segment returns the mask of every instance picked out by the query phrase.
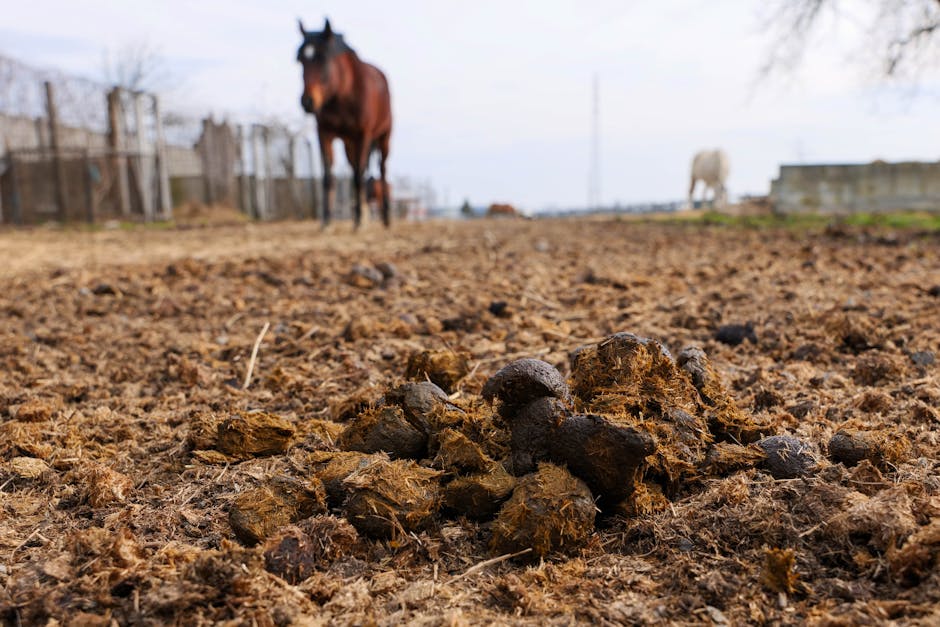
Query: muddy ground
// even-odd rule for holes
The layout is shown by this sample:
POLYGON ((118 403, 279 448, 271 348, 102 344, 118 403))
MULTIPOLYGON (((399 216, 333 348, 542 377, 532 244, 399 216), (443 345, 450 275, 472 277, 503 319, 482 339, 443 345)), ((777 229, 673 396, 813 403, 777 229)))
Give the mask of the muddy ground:
POLYGON ((323 235, 311 223, 96 232, 43 230, 0 233, 0 619, 5 624, 573 624, 804 624, 938 624, 940 615, 940 233, 849 228, 768 229, 602 220, 428 223, 323 235), (570 351, 621 330, 660 340, 675 354, 689 344, 703 348, 738 408, 776 433, 794 435, 810 446, 814 466, 796 478, 776 478, 761 464, 741 464, 686 477, 661 498, 627 513, 601 516, 578 550, 533 561, 500 560, 490 545, 493 522, 440 513, 421 529, 376 540, 348 525, 342 503, 289 514, 292 532, 315 542, 309 562, 288 568, 236 538, 229 515, 241 495, 283 478, 314 481, 317 455, 336 448, 334 420, 348 421, 371 402, 405 379, 409 355, 445 348, 467 355, 469 373, 452 386, 451 402, 494 414, 478 397, 488 377, 517 357, 537 357, 570 375, 570 351), (240 456, 219 453, 215 422, 256 410, 284 423, 284 446, 240 456), (833 458, 829 440, 840 430, 868 434, 863 459, 833 458), (751 322, 754 336, 735 346, 714 339, 720 326, 751 322), (246 389, 252 347, 267 324, 246 389))

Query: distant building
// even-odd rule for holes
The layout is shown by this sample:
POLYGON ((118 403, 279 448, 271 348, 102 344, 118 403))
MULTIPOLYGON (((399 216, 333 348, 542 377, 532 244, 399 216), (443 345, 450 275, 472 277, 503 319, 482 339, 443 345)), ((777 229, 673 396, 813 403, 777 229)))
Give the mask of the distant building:
POLYGON ((917 210, 940 211, 940 162, 909 162, 891 163, 876 161, 868 164, 820 165, 781 165, 779 177, 771 182, 770 199, 776 213, 831 213, 882 212, 900 210, 917 210))

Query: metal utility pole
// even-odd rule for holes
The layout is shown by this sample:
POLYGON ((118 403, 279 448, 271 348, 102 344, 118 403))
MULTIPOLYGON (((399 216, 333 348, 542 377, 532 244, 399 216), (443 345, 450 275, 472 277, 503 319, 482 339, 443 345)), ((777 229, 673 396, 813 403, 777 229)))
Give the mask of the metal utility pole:
POLYGON ((591 144, 588 180, 588 209, 593 210, 599 210, 601 202, 600 149, 599 124, 599 81, 596 73, 593 77, 591 127, 591 144))

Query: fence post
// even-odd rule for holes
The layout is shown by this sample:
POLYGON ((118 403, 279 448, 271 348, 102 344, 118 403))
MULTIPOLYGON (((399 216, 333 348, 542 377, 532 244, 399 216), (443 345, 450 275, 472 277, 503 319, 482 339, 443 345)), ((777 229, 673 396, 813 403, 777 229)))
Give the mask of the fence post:
POLYGON ((40 149, 46 146, 45 135, 45 129, 48 127, 44 124, 44 120, 40 117, 36 117, 34 121, 36 136, 36 147, 40 149))
POLYGON ((124 153, 124 123, 121 100, 121 89, 115 86, 107 95, 109 127, 109 134, 108 138, 110 150, 112 154, 112 161, 118 183, 118 202, 121 215, 126 217, 130 215, 130 195, 128 175, 127 159, 124 153))
POLYGON ((303 217, 299 215, 301 209, 301 203, 298 194, 296 182, 296 161, 295 157, 296 151, 296 135, 290 133, 288 147, 288 157, 285 169, 286 170, 287 186, 291 203, 291 218, 303 217))
POLYGON ((6 166, 8 151, 6 145, 6 140, 0 137, 0 225, 2 225, 4 221, 3 210, 3 176, 6 171, 6 166))
POLYGON ((270 127, 262 125, 263 157, 265 172, 265 220, 270 219, 274 204, 276 199, 274 185, 274 180, 270 149, 270 127))
POLYGON ((247 151, 245 147, 245 140, 244 125, 237 125, 237 131, 238 155, 239 165, 240 209, 247 215, 252 216, 253 212, 250 191, 249 179, 247 171, 247 151))
POLYGON ((320 214, 320 205, 318 196, 319 190, 317 183, 313 143, 309 136, 305 136, 305 144, 307 148, 307 154, 309 166, 309 177, 311 218, 315 220, 319 218, 320 214))
POLYGON ((145 133, 144 124, 143 93, 135 92, 134 97, 137 157, 138 163, 138 186, 145 222, 153 222, 154 215, 152 197, 152 185, 153 181, 151 164, 147 161, 145 133))
POLYGON ((15 162, 16 162, 14 153, 10 152, 8 156, 9 160, 10 188, 10 193, 12 209, 12 216, 13 220, 16 225, 23 225, 23 220, 21 202, 19 195, 15 162))
POLYGON ((58 219, 64 222, 66 218, 66 196, 64 188, 64 167, 62 159, 58 120, 53 87, 50 81, 45 81, 44 85, 45 89, 47 115, 50 137, 50 143, 53 155, 55 197, 57 207, 58 219))
POLYGON ((94 183, 92 177, 92 163, 89 151, 86 147, 82 152, 82 158, 84 187, 86 207, 86 218, 89 223, 94 223, 96 212, 93 187, 94 183))
POLYGON ((212 131, 210 118, 204 118, 201 122, 202 128, 199 143, 200 160, 202 167, 202 175, 204 191, 204 202, 208 205, 212 205, 215 201, 215 195, 213 185, 213 166, 212 162, 216 148, 212 131))
POLYGON ((251 126, 251 140, 252 154, 254 166, 254 190, 256 213, 255 217, 260 220, 264 220, 266 216, 265 192, 264 185, 259 147, 259 132, 262 127, 256 124, 251 126))
POLYGON ((156 145, 155 149, 157 168, 160 212, 163 220, 172 220, 172 201, 170 188, 166 147, 158 95, 152 95, 155 123, 156 145))

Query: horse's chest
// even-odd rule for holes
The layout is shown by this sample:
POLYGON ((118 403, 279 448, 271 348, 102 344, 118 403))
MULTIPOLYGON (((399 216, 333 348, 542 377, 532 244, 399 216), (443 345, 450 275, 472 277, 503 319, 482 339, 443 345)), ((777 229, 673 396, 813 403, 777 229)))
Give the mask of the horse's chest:
POLYGON ((336 109, 324 109, 317 117, 317 122, 319 127, 324 130, 341 137, 350 137, 362 134, 363 131, 362 126, 355 111, 348 108, 338 108, 336 109))

